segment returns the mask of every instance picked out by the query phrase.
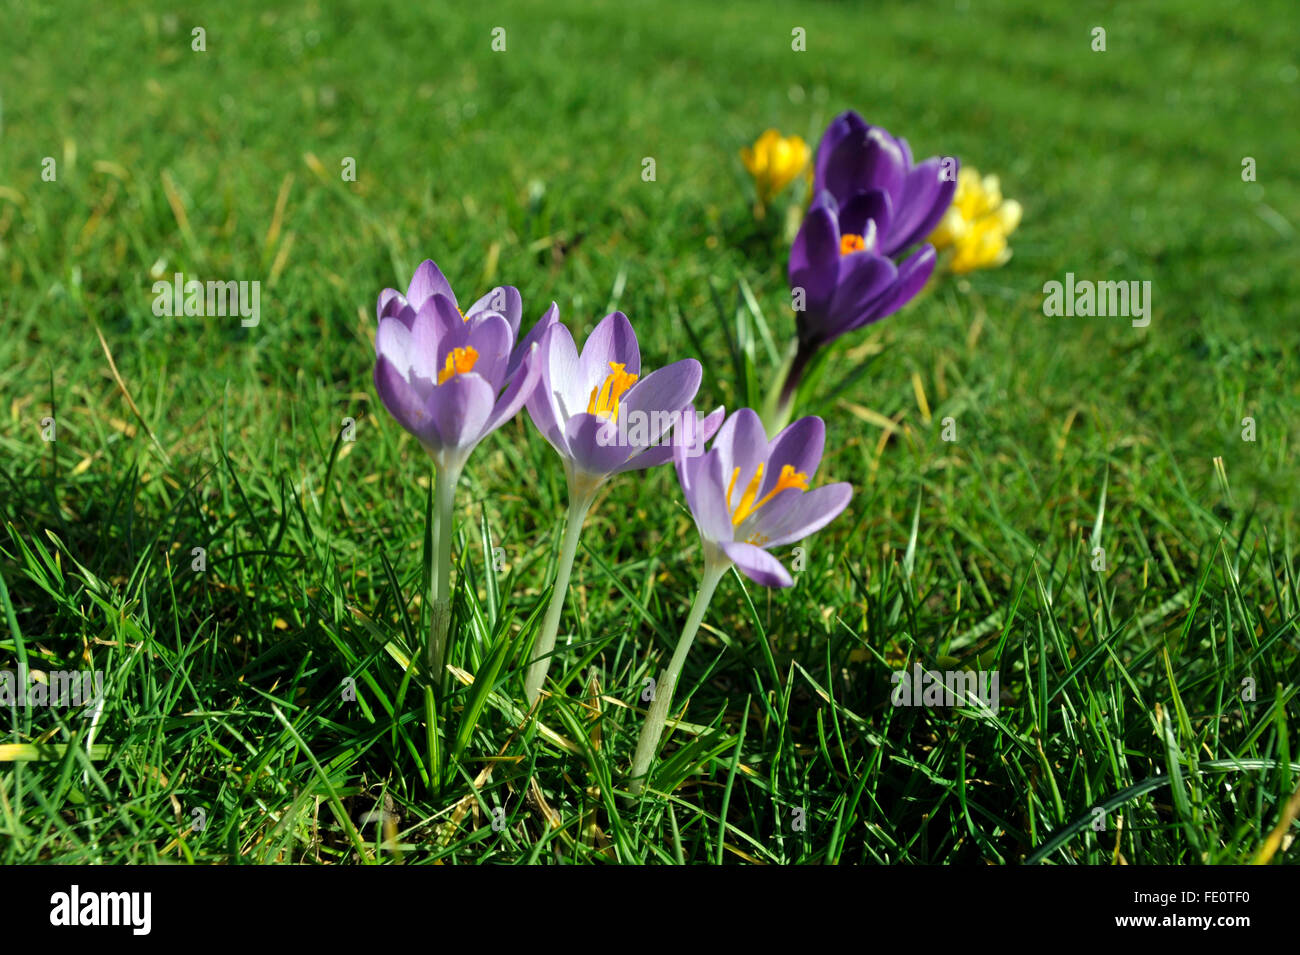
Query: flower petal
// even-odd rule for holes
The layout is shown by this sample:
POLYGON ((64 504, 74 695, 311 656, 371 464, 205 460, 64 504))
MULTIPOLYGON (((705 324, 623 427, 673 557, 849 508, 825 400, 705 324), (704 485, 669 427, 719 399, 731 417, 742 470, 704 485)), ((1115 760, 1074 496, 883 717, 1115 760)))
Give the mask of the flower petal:
POLYGON ((538 384, 527 400, 528 413, 534 424, 546 439, 564 458, 570 456, 564 429, 569 416, 574 410, 585 410, 585 405, 580 409, 569 409, 571 399, 565 389, 576 382, 578 365, 577 350, 568 328, 560 322, 548 328, 538 344, 533 363, 539 367, 540 375, 538 384))
POLYGON ((432 260, 425 260, 416 269, 406 294, 407 302, 417 311, 431 295, 440 294, 447 296, 455 306, 456 299, 449 283, 443 274, 432 260))
POLYGON ((541 378, 541 363, 539 359, 540 346, 530 346, 529 351, 522 359, 519 372, 509 382, 504 393, 500 395, 484 430, 485 435, 496 429, 516 415, 539 389, 541 378))
POLYGON ((437 427, 428 412, 426 400, 419 389, 404 377, 386 355, 380 355, 376 362, 373 375, 376 391, 384 407, 403 428, 414 435, 423 443, 428 444, 437 439, 437 427))
POLYGON ((473 371, 492 385, 494 396, 505 382, 507 365, 510 359, 513 337, 505 317, 495 313, 488 313, 467 325, 471 326, 465 340, 465 346, 473 348, 477 354, 473 371))
POLYGON ((719 429, 710 454, 717 458, 724 492, 738 467, 737 483, 742 489, 751 478, 759 463, 766 460, 768 443, 766 431, 758 414, 750 408, 740 408, 719 429))
POLYGON ((792 506, 773 510, 770 515, 760 512, 754 524, 753 532, 763 535, 765 547, 772 548, 803 539, 826 525, 843 511, 852 496, 852 486, 845 481, 812 489, 797 496, 792 506))
POLYGON ((439 447, 468 452, 486 433, 488 420, 494 409, 495 392, 490 383, 476 373, 453 375, 443 384, 436 387, 428 403, 429 412, 436 423, 439 447))
POLYGON ((894 255, 925 239, 935 228, 951 205, 957 184, 956 179, 944 179, 943 159, 933 156, 913 168, 908 174, 902 189, 900 202, 893 222, 883 232, 882 250, 885 254, 894 255))
POLYGON ((558 324, 558 306, 553 302, 550 307, 533 326, 521 341, 517 343, 511 357, 506 373, 507 379, 512 379, 517 372, 524 357, 529 351, 533 343, 540 343, 547 330, 553 325, 558 324))
POLYGON ((839 331, 844 331, 858 326, 872 304, 890 289, 898 276, 898 269, 891 260, 883 256, 863 251, 845 256, 841 263, 840 280, 830 310, 831 321, 839 331))
POLYGON ((581 384, 582 408, 569 408, 571 414, 586 410, 588 396, 593 388, 599 388, 611 371, 610 363, 622 364, 626 373, 636 375, 640 373, 640 359, 638 343, 630 322, 622 312, 614 312, 602 319, 584 343, 579 362, 579 377, 581 384))
POLYGON ((627 460, 632 450, 622 438, 613 420, 584 412, 571 416, 566 424, 566 440, 570 453, 570 459, 579 470, 596 475, 608 475, 616 472, 627 460))
POLYGON ((522 300, 517 288, 510 286, 498 286, 483 296, 465 311, 465 317, 470 318, 486 312, 496 313, 505 318, 511 330, 512 337, 518 337, 522 312, 522 300))
POLYGON ((778 559, 762 548, 743 542, 720 542, 718 546, 743 574, 762 586, 771 587, 788 587, 794 584, 793 578, 778 559))
POLYGON ((804 292, 804 314, 820 316, 826 312, 833 297, 839 268, 840 250, 840 233, 835 214, 829 205, 820 202, 815 204, 802 223, 791 248, 788 269, 789 284, 792 290, 803 288, 804 292))

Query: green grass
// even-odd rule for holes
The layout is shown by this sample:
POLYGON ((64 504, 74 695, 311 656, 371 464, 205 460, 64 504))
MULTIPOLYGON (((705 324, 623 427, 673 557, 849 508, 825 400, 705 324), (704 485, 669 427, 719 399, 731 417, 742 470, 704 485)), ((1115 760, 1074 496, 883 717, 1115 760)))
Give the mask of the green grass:
MULTIPOLYGON (((11 708, 0 770, 2 862, 532 861, 1007 863, 1231 863, 1254 857, 1297 787, 1297 439, 1295 223, 1300 220, 1294 12, 1287 3, 955 4, 884 11, 821 2, 792 14, 774 3, 556 3, 416 12, 410 4, 192 5, 169 22, 151 5, 4 3, 0 66, 0 668, 103 669, 109 700, 92 733, 78 713, 11 708), (703 562, 671 468, 614 483, 596 506, 582 541, 540 728, 520 711, 525 653, 539 625, 565 498, 560 462, 524 417, 506 426, 475 452, 457 497, 457 632, 451 659, 473 683, 437 705, 438 766, 430 768, 423 691, 402 666, 422 635, 428 464, 377 402, 370 383, 375 296, 433 256, 468 301, 499 281, 519 286, 530 323, 553 298, 578 338, 615 307, 632 317, 649 367, 697 353, 706 366, 701 405, 753 401, 733 371, 728 342, 742 280, 778 336, 791 334, 782 243, 753 225, 738 149, 769 125, 813 139, 834 113, 849 107, 909 138, 918 155, 952 154, 1000 177, 1026 210, 1010 265, 959 284, 948 278, 907 311, 843 343, 826 380, 862 371, 850 389, 818 404, 830 434, 821 480, 850 479, 857 491, 846 515, 810 540, 796 587, 771 594, 732 575, 722 583, 682 678, 686 725, 667 742, 644 800, 622 798, 644 680, 666 664, 703 562), (999 670, 1004 697, 995 721, 966 710, 891 707, 889 672, 912 662, 999 670), (153 316, 151 283, 172 274, 262 281, 262 322, 153 316), (1077 277, 1153 281, 1154 320, 1044 318, 1043 282, 1077 277), (791 52, 791 27, 806 27, 808 53, 791 52), (206 29, 206 53, 190 50, 192 27, 206 29), (1244 156, 1257 160, 1258 182, 1241 181, 1244 156), (1090 49, 1096 25, 1107 27, 1107 52, 1090 49), (357 182, 340 180, 342 158, 356 159, 357 182), (495 26, 507 28, 507 52, 490 49, 495 26), (57 181, 41 181, 42 158, 56 159, 57 181)), ((1273 862, 1300 861, 1292 822, 1273 862)))

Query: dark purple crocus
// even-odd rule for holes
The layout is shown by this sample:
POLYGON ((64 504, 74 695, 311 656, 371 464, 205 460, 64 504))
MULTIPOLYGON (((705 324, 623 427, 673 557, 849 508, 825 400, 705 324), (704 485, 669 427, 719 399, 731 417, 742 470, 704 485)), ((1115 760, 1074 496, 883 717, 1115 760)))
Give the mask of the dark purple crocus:
POLYGON ((812 415, 794 422, 769 441, 759 414, 745 407, 726 420, 706 454, 690 457, 678 448, 674 456, 679 479, 703 543, 705 566, 701 584, 669 665, 655 685, 653 699, 638 744, 631 770, 630 789, 635 795, 644 787, 672 702, 672 698, 684 661, 718 583, 732 565, 756 583, 774 588, 793 585, 792 576, 768 549, 794 543, 822 528, 844 510, 851 496, 851 485, 841 482, 812 489, 810 485, 824 452, 825 428, 821 419, 812 415))
POLYGON ((791 249, 788 272, 796 313, 797 339, 779 389, 773 392, 765 411, 774 431, 790 419, 798 386, 818 350, 843 335, 895 313, 921 292, 934 269, 936 257, 933 247, 924 243, 900 264, 894 259, 928 237, 950 206, 957 184, 958 160, 933 157, 914 164, 909 144, 882 128, 869 125, 855 111, 846 111, 832 121, 819 143, 814 172, 813 201, 791 249))
POLYGON ((880 250, 876 220, 871 218, 872 194, 859 193, 842 206, 828 191, 819 194, 798 232, 789 258, 789 279, 795 298, 799 348, 808 354, 842 335, 896 312, 920 292, 931 275, 936 259, 933 246, 924 245, 898 266, 880 250))
MULTIPOLYGON (((868 124, 857 112, 849 110, 834 118, 819 143, 815 166, 813 196, 828 192, 846 213, 859 195, 866 195, 854 217, 871 218, 876 224, 877 245, 882 255, 892 257, 921 241, 932 232, 951 204, 957 185, 958 164, 955 158, 932 157, 915 164, 907 140, 892 136, 885 128, 868 124)), ((861 235, 861 229, 845 229, 861 235)))
POLYGON ((380 401, 401 426, 416 437, 436 464, 436 548, 433 561, 433 613, 426 660, 434 680, 442 679, 450 612, 450 571, 454 489, 468 457, 480 441, 522 409, 540 379, 540 366, 532 358, 547 327, 556 321, 558 312, 554 304, 517 349, 515 341, 522 309, 518 292, 512 288, 495 289, 462 315, 448 282, 432 260, 420 264, 405 295, 388 288, 379 296, 374 381, 380 401))
POLYGON ((546 330, 537 353, 541 381, 526 405, 532 421, 563 460, 569 495, 567 522, 548 611, 533 650, 525 687, 530 705, 539 697, 549 666, 581 529, 599 489, 615 474, 647 468, 670 461, 679 444, 684 455, 698 454, 722 423, 722 409, 699 422, 692 404, 701 382, 702 368, 698 360, 687 358, 642 375, 639 347, 632 325, 622 312, 607 315, 591 333, 579 354, 568 327, 558 322, 546 330))

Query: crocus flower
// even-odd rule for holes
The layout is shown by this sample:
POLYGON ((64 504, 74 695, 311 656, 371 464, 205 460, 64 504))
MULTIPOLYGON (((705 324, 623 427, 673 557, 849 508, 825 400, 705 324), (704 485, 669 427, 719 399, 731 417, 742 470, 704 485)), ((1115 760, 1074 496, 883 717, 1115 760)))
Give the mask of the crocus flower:
POLYGON ((600 487, 615 474, 669 462, 678 445, 702 454, 703 442, 716 432, 722 420, 721 410, 697 422, 692 402, 701 382, 702 368, 696 359, 684 359, 642 376, 639 348, 632 325, 622 312, 614 312, 598 323, 579 354, 568 327, 558 322, 543 335, 537 356, 541 380, 526 406, 532 421, 563 460, 569 495, 567 523, 550 605, 534 649, 526 681, 527 700, 535 702, 545 681, 582 525, 600 487))
POLYGON ((871 193, 858 193, 842 206, 829 192, 823 192, 814 202, 795 239, 789 261, 789 282, 797 298, 802 291, 802 309, 796 313, 799 347, 809 353, 847 333, 898 311, 923 289, 935 266, 935 249, 924 245, 898 266, 880 248, 877 220, 872 217, 873 208, 879 208, 871 193))
POLYGON ((815 163, 813 203, 792 245, 788 271, 797 317, 797 339, 778 389, 774 390, 765 409, 773 430, 789 421, 799 383, 818 350, 842 335, 897 312, 922 290, 935 267, 935 249, 923 244, 899 265, 893 260, 928 236, 943 216, 956 189, 957 159, 934 157, 915 164, 908 143, 880 127, 870 126, 854 110, 837 115, 822 136, 815 163))
POLYGON ((893 136, 884 128, 868 124, 857 112, 849 110, 836 117, 826 129, 818 148, 814 176, 814 196, 828 191, 842 208, 861 194, 866 194, 864 214, 876 223, 877 244, 881 254, 892 257, 924 239, 934 229, 951 203, 956 187, 957 160, 932 157, 915 164, 907 140, 893 136))
POLYGON ((703 543, 705 566, 701 585, 668 668, 658 682, 631 769, 631 789, 635 794, 644 786, 684 661, 718 583, 732 565, 761 586, 789 587, 794 579, 770 550, 802 539, 828 524, 848 505, 852 487, 845 482, 810 488, 824 449, 825 430, 823 421, 814 415, 797 420, 769 441, 758 414, 745 407, 723 423, 708 453, 694 457, 674 453, 680 483, 703 543))
POLYGON ((806 142, 799 136, 783 137, 778 130, 769 128, 760 135, 752 147, 743 147, 740 151, 740 156, 747 170, 754 180, 760 209, 765 205, 805 171, 809 163, 810 151, 806 142))
POLYGON ((530 359, 536 341, 556 319, 555 305, 538 324, 524 350, 513 347, 521 310, 517 291, 503 290, 501 312, 480 301, 463 316, 442 274, 430 260, 419 266, 405 296, 390 289, 380 295, 374 383, 381 402, 403 428, 413 434, 437 464, 436 489, 438 546, 435 553, 433 629, 428 648, 428 661, 434 674, 441 675, 450 616, 450 559, 454 489, 468 456, 483 438, 514 416, 530 397, 540 377, 540 366, 530 359))
POLYGON ((929 239, 937 250, 953 249, 947 266, 953 273, 964 274, 974 270, 1000 267, 1010 259, 1012 253, 1007 244, 1007 237, 1018 227, 1023 211, 1019 202, 1003 199, 999 179, 995 174, 981 177, 975 168, 963 167, 959 172, 957 188, 952 204, 929 239))

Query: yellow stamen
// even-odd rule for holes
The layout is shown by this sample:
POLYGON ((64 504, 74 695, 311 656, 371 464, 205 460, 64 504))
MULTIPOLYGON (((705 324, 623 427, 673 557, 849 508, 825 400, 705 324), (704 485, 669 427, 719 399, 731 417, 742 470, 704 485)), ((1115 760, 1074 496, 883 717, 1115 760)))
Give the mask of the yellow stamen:
MULTIPOLYGON (((760 463, 742 495, 740 501, 732 511, 732 526, 738 526, 782 491, 796 487, 802 491, 808 491, 808 478, 805 473, 796 471, 792 465, 784 465, 775 486, 762 499, 754 502, 762 483, 764 465, 760 463)), ((727 507, 732 510, 731 501, 740 470, 739 466, 733 470, 727 493, 727 507)))
POLYGON ((468 346, 463 348, 455 348, 447 355, 444 367, 439 373, 436 384, 441 385, 455 375, 468 373, 473 370, 478 357, 477 350, 468 346))
POLYGON ((604 417, 617 418, 620 398, 638 379, 638 375, 625 372, 625 364, 610 362, 611 374, 607 376, 601 386, 592 389, 587 410, 588 413, 604 417))
POLYGON ((865 243, 862 235, 850 233, 846 233, 841 236, 840 254, 843 256, 856 252, 861 251, 865 249, 865 243))

